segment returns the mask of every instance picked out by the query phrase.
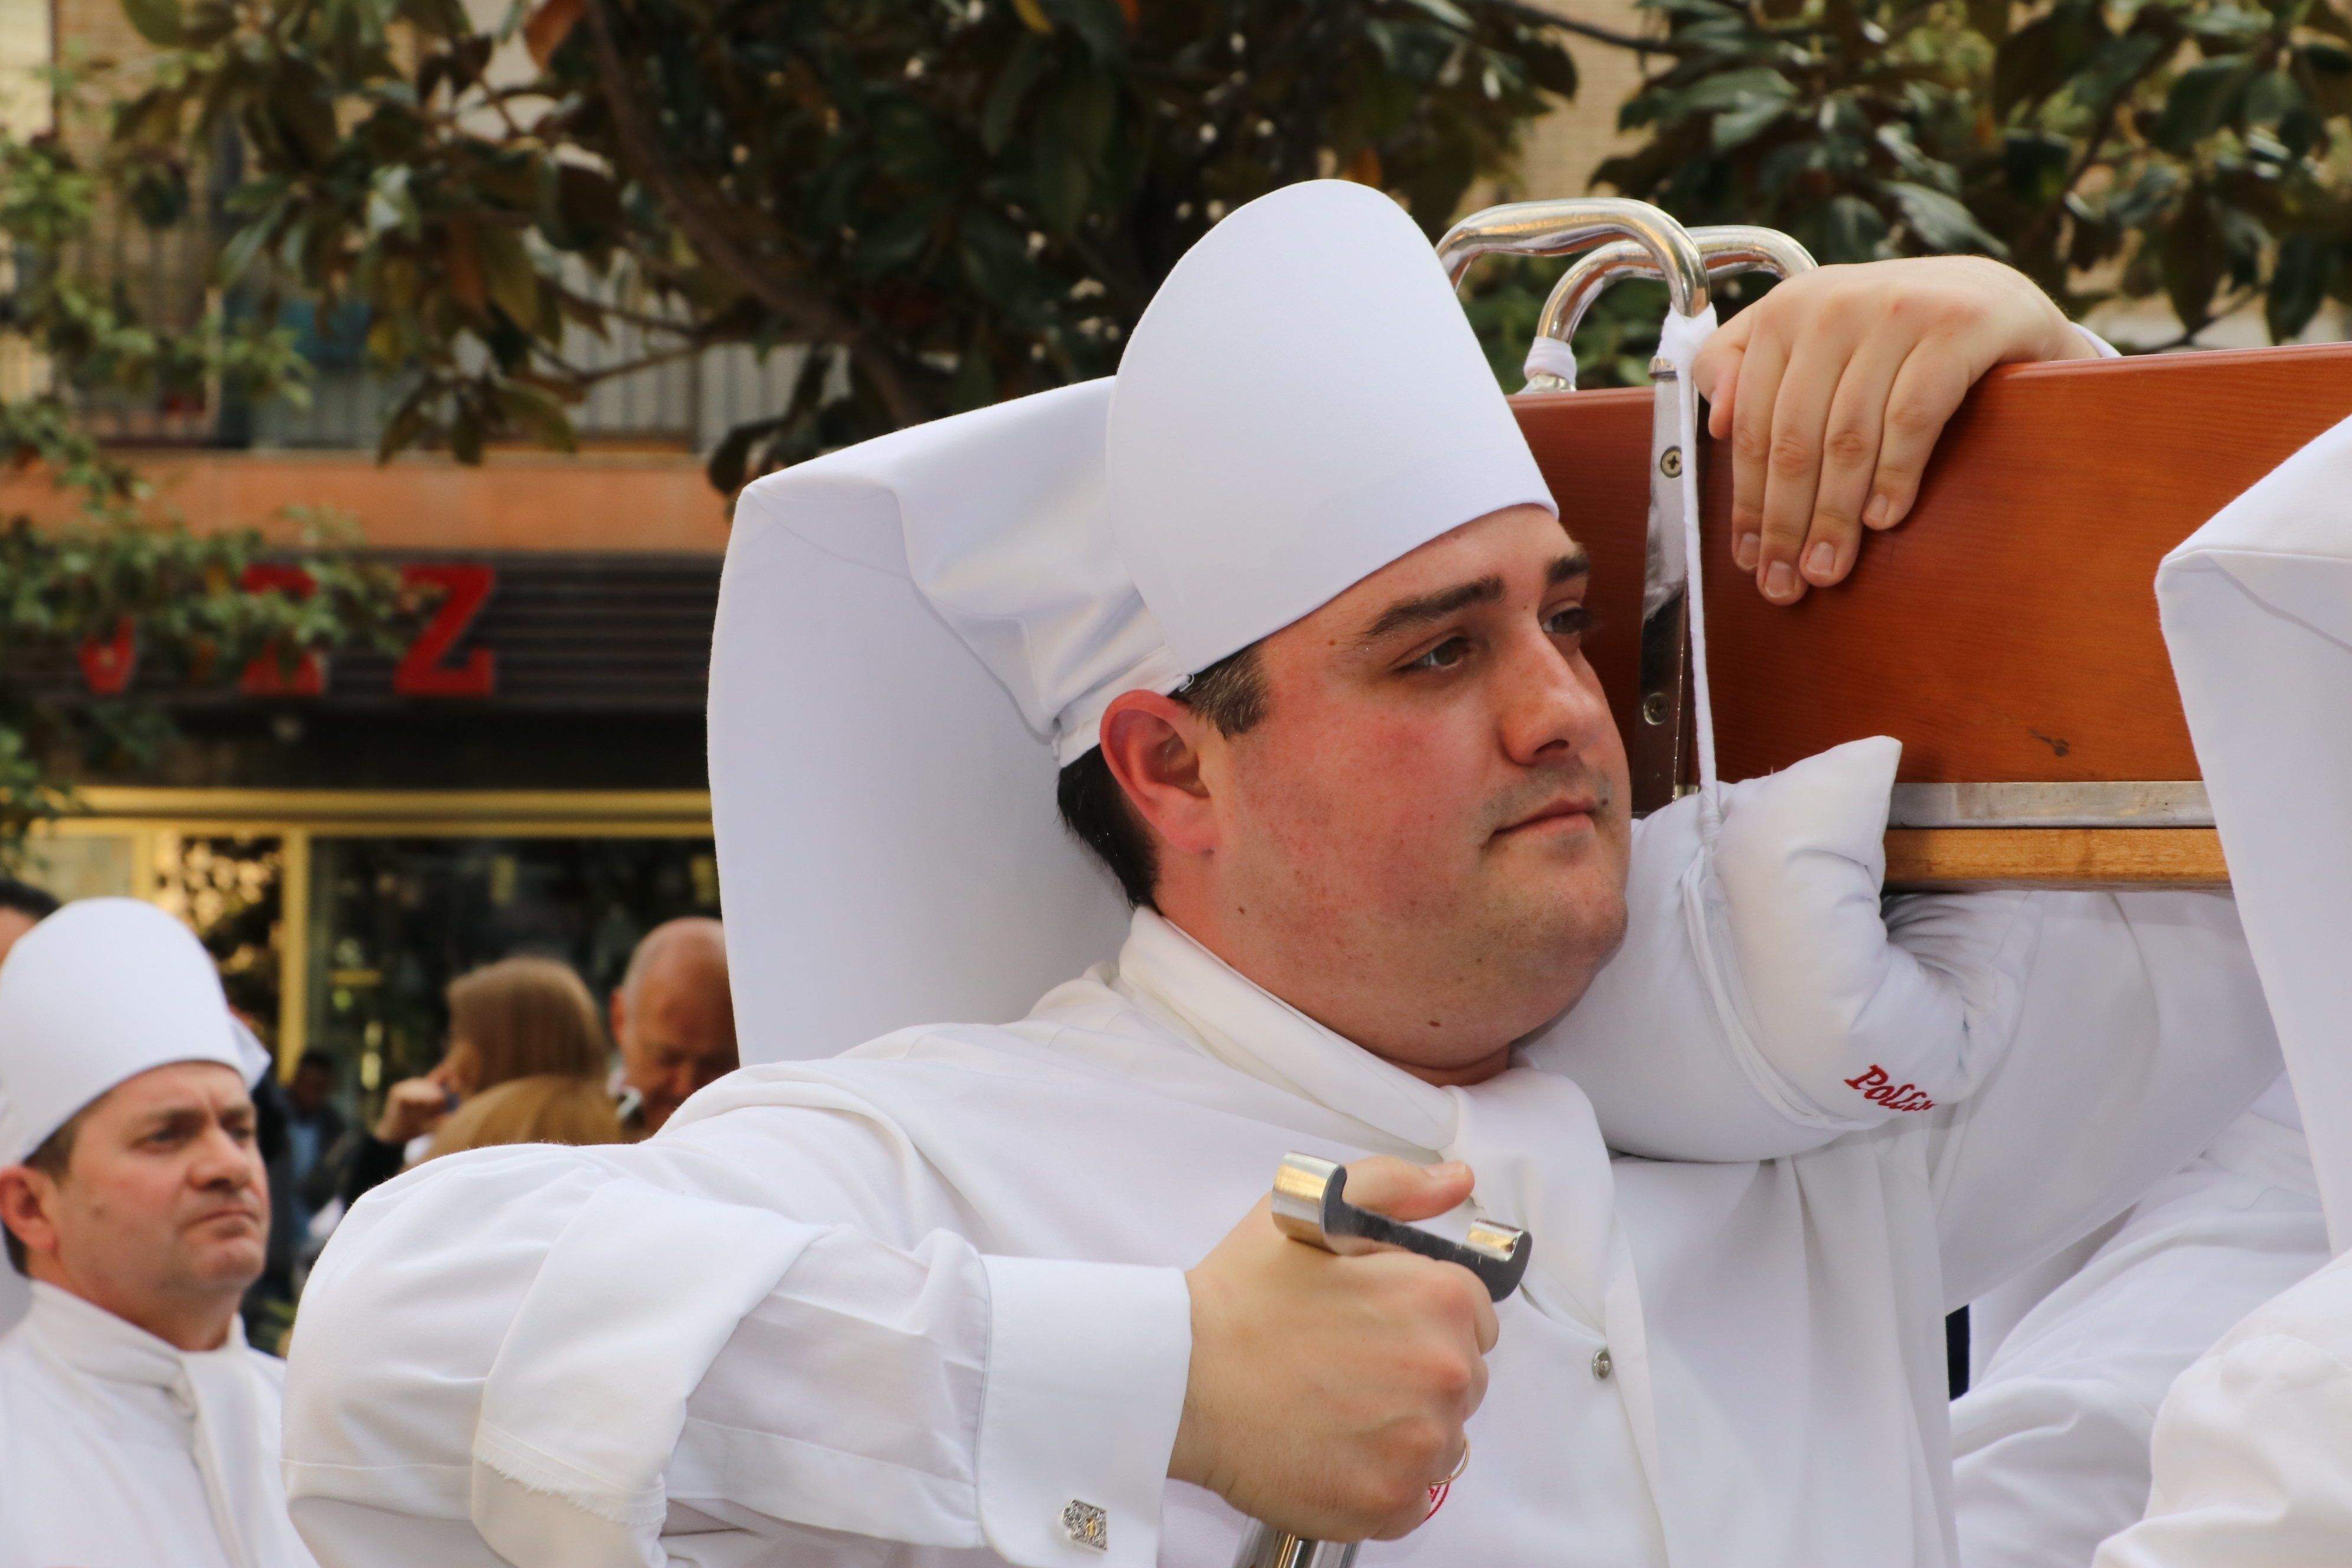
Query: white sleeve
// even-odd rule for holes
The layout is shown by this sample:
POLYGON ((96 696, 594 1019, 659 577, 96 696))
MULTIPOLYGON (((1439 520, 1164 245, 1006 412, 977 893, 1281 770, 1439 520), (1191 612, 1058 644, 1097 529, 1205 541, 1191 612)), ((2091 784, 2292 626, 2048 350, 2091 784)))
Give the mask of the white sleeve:
POLYGON ((2147 1440, 2155 1412, 2115 1381, 2095 1375, 2021 1377, 1971 1390, 1953 1409, 1955 1521, 1963 1562, 1969 1568, 2081 1568, 2103 1539, 2143 1511, 2148 1492, 2147 1440))
POLYGON ((2305 1568, 2345 1561, 2352 1534, 2352 1465, 2345 1438, 2352 1430, 2352 1367, 2301 1336, 2265 1332, 2231 1342, 2193 1365, 2175 1384, 2158 1415, 2152 1447, 2154 1479, 2145 1517, 2101 1546, 2093 1568, 2305 1568))
POLYGON ((2011 1039, 1987 1080, 1969 1100, 1932 1117, 1927 1144, 1948 1307, 1958 1307, 2122 1211, 2156 1182, 2189 1162, 2280 1072, 2276 1038, 2233 906, 2226 895, 2197 892, 2041 893, 2041 923, 2011 1039))
POLYGON ((782 1110, 736 1114, 788 1117, 801 1163, 760 1171, 762 1194, 792 1193, 799 1219, 754 1201, 749 1178, 667 1142, 625 1150, 494 1150, 437 1161, 370 1195, 343 1223, 307 1289, 289 1356, 284 1451, 290 1512, 324 1568, 407 1563, 420 1547, 487 1546, 520 1567, 631 1568, 665 1563, 664 1531, 680 1519, 771 1539, 797 1563, 833 1561, 829 1532, 945 1547, 986 1548, 1023 1568, 1155 1561, 1161 1491, 1189 1363, 1189 1299, 1178 1270, 987 1258, 938 1226, 919 1194, 892 1222, 866 1211, 882 1163, 851 1119, 782 1110), (1071 1504, 1100 1510, 1107 1552, 1082 1546, 1063 1525, 1071 1504))

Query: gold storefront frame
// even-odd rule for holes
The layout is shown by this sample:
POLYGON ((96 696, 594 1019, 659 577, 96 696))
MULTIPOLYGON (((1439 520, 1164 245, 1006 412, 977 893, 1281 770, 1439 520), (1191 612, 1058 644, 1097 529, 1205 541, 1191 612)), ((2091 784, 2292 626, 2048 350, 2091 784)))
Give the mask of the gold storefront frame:
POLYGON ((339 837, 709 838, 712 834, 708 791, 577 791, 251 789, 152 786, 87 786, 78 791, 74 811, 36 830, 46 836, 127 837, 131 841, 135 896, 156 898, 163 870, 184 837, 274 837, 282 847, 278 1054, 280 1074, 289 1073, 307 1045, 311 847, 315 837, 339 837))

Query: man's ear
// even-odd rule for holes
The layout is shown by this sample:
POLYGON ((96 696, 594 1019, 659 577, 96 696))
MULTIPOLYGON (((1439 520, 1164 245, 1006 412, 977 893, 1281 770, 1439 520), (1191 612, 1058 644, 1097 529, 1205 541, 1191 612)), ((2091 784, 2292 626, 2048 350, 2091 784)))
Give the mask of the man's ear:
POLYGON ((29 1166, 18 1164, 0 1168, 0 1225, 4 1225, 33 1254, 47 1254, 56 1250, 57 1232, 49 1212, 55 1191, 55 1182, 29 1166))
POLYGON ((1122 693, 1106 709, 1098 732, 1103 759, 1137 815, 1166 850, 1181 855, 1205 853, 1216 847, 1216 824, 1200 749, 1206 725, 1201 716, 1169 697, 1144 689, 1122 693))
POLYGON ((615 1048, 619 1048, 624 1039, 626 1012, 625 984, 615 985, 608 1000, 608 1023, 612 1043, 615 1048))

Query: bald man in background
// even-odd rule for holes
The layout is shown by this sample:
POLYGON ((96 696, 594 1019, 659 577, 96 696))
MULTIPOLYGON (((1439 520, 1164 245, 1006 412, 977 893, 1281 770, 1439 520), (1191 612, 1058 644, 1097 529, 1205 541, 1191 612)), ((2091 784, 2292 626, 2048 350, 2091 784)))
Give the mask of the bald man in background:
POLYGON ((632 1140, 652 1135, 690 1095, 740 1066, 721 921, 705 916, 669 920, 648 932, 634 951, 623 980, 610 998, 610 1026, 620 1058, 614 1086, 625 1129, 632 1140))

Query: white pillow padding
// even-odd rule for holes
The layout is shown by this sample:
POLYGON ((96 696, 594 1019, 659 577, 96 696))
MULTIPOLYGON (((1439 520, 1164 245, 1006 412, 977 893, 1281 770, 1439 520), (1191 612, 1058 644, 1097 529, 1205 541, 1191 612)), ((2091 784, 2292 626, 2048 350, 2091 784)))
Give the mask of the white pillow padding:
POLYGON ((1882 900, 1885 833, 1900 742, 1881 736, 1840 746, 1777 773, 1689 795, 1634 825, 1625 942, 1568 1015, 1521 1045, 1528 1064, 1566 1073, 1589 1095, 1611 1147, 1662 1160, 1739 1161, 1786 1156, 1966 1098, 1983 1079, 2011 1034, 2037 923, 2037 904, 2023 894, 1924 895, 1882 900))

